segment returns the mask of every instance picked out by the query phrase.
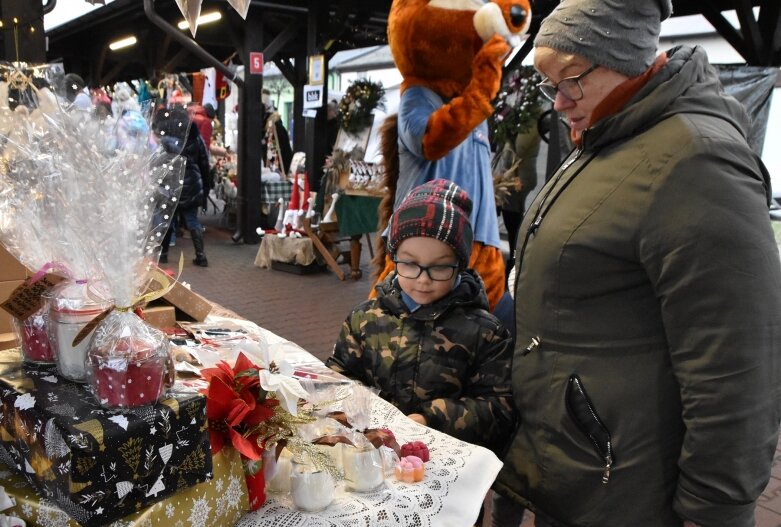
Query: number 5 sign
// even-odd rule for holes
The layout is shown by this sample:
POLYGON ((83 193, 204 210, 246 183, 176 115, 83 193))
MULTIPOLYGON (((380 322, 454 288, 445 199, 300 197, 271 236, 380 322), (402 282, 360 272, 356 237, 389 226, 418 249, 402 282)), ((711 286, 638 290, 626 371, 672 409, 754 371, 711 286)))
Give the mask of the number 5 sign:
POLYGON ((258 74, 262 75, 263 73, 264 62, 263 59, 263 52, 250 52, 250 74, 258 74))

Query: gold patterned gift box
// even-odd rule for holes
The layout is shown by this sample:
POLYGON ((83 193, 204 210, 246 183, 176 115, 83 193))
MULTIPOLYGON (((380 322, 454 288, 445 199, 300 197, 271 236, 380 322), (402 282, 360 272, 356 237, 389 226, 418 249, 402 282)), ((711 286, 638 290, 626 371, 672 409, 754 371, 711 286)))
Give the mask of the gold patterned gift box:
POLYGON ((107 524, 211 478, 212 462, 205 412, 205 398, 193 391, 173 391, 158 404, 119 412, 102 409, 85 387, 58 377, 53 367, 32 367, 13 362, 10 352, 0 351, 0 461, 25 476, 43 498, 54 503, 82 525, 93 527, 107 524))
MULTIPOLYGON (((213 457, 213 479, 182 491, 137 512, 111 523, 111 527, 229 527, 234 525, 249 508, 245 480, 240 455, 232 448, 225 448, 213 457)), ((16 501, 16 505, 2 513, 24 519, 29 527, 41 526, 78 527, 78 523, 72 519, 52 502, 41 497, 22 476, 14 474, 0 463, 0 480, 6 491, 16 501)))

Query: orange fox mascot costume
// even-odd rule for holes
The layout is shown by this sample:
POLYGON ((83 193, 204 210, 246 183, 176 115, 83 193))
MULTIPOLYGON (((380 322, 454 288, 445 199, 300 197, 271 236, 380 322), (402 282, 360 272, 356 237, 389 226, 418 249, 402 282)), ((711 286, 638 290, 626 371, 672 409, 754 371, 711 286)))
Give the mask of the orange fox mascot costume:
MULTIPOLYGON (((473 200, 474 206, 471 216, 475 238, 470 264, 483 278, 492 311, 504 293, 504 264, 501 252, 490 165, 490 147, 488 141, 486 119, 493 111, 492 101, 501 84, 503 62, 512 47, 520 43, 519 35, 527 29, 532 16, 528 0, 495 0, 486 4, 481 0, 393 0, 388 23, 389 43, 395 62, 403 77, 399 113, 386 119, 382 131, 382 147, 388 192, 380 207, 381 230, 385 229, 392 211, 415 186, 435 178, 449 179, 465 189, 473 200)), ((379 281, 395 268, 380 239, 375 263, 379 281)))

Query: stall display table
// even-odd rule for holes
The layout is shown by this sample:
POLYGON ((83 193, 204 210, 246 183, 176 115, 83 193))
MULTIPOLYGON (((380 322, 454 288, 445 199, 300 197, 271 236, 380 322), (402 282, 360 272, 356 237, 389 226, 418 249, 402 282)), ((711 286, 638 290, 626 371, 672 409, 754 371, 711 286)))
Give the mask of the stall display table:
POLYGON ((339 234, 344 237, 349 237, 351 241, 350 258, 351 275, 355 279, 361 278, 360 263, 362 249, 361 242, 361 237, 365 235, 370 254, 373 258, 373 252, 370 234, 378 231, 378 209, 382 198, 364 193, 352 194, 348 191, 337 200, 335 208, 339 227, 339 234))
POLYGON ((315 262, 316 257, 312 241, 307 237, 300 238, 288 237, 282 238, 272 234, 268 234, 262 239, 255 258, 254 265, 261 268, 271 268, 273 261, 295 264, 302 266, 307 266, 315 262))
MULTIPOLYGON (((327 526, 331 527, 364 526, 466 527, 474 524, 485 496, 503 464, 487 449, 463 442, 412 421, 387 402, 373 394, 371 412, 371 427, 391 429, 400 445, 412 441, 424 441, 432 457, 426 464, 424 479, 417 483, 403 483, 392 478, 385 481, 377 490, 363 493, 345 491, 343 483, 337 483, 334 501, 325 509, 315 513, 304 512, 296 509, 289 494, 269 492, 266 503, 257 511, 244 514, 235 525, 245 527, 327 526)), ((204 516, 212 509, 223 517, 227 517, 227 508, 239 512, 220 497, 229 490, 226 482, 217 481, 210 486, 218 492, 198 497, 199 487, 193 487, 188 494, 178 493, 170 497, 174 501, 134 517, 128 517, 115 524, 125 527, 138 527, 166 521, 163 516, 184 527, 221 526, 226 524, 204 516)), ((261 349, 266 348, 271 356, 282 356, 297 371, 342 384, 345 378, 327 369, 321 361, 297 345, 246 320, 210 314, 204 323, 223 328, 241 325, 261 349)), ((221 359, 233 365, 239 352, 246 353, 253 362, 259 361, 250 347, 217 349, 213 358, 202 355, 203 367, 212 367, 221 359)), ((41 498, 39 509, 22 502, 27 518, 34 514, 62 518, 60 525, 68 525, 66 516, 49 501, 41 498)), ((232 314, 224 310, 215 309, 213 313, 232 314)), ((237 476, 226 476, 232 481, 238 481, 237 476)), ((0 367, 5 362, 0 354, 0 367)))
MULTIPOLYGON (((378 490, 366 493, 345 492, 342 484, 338 484, 335 501, 324 510, 316 513, 301 512, 295 508, 289 495, 269 493, 265 504, 260 510, 246 514, 238 523, 236 527, 268 527, 311 526, 345 527, 359 525, 369 526, 464 527, 474 525, 484 498, 502 465, 494 453, 482 447, 460 441, 450 436, 411 421, 395 407, 377 396, 373 396, 372 405, 371 427, 388 428, 393 431, 400 444, 416 440, 424 441, 429 449, 432 458, 426 464, 425 478, 422 482, 409 484, 390 479, 378 490)), ((296 345, 270 332, 263 330, 265 340, 269 346, 283 349, 287 361, 296 366, 324 367, 320 360, 296 345)))

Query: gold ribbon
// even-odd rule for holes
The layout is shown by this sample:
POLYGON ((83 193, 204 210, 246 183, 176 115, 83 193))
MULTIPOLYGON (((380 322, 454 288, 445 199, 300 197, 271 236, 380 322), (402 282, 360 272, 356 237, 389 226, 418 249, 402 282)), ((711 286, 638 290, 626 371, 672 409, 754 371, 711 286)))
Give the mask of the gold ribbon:
POLYGON ((183 270, 184 261, 182 252, 179 260, 177 277, 173 279, 165 273, 157 266, 149 272, 149 277, 150 285, 155 284, 161 288, 141 295, 133 300, 130 306, 126 307, 111 306, 91 320, 85 325, 73 339, 72 346, 75 347, 80 343, 94 330, 96 326, 114 310, 125 312, 133 310, 140 305, 144 305, 152 301, 163 297, 171 291, 180 277, 183 270))

